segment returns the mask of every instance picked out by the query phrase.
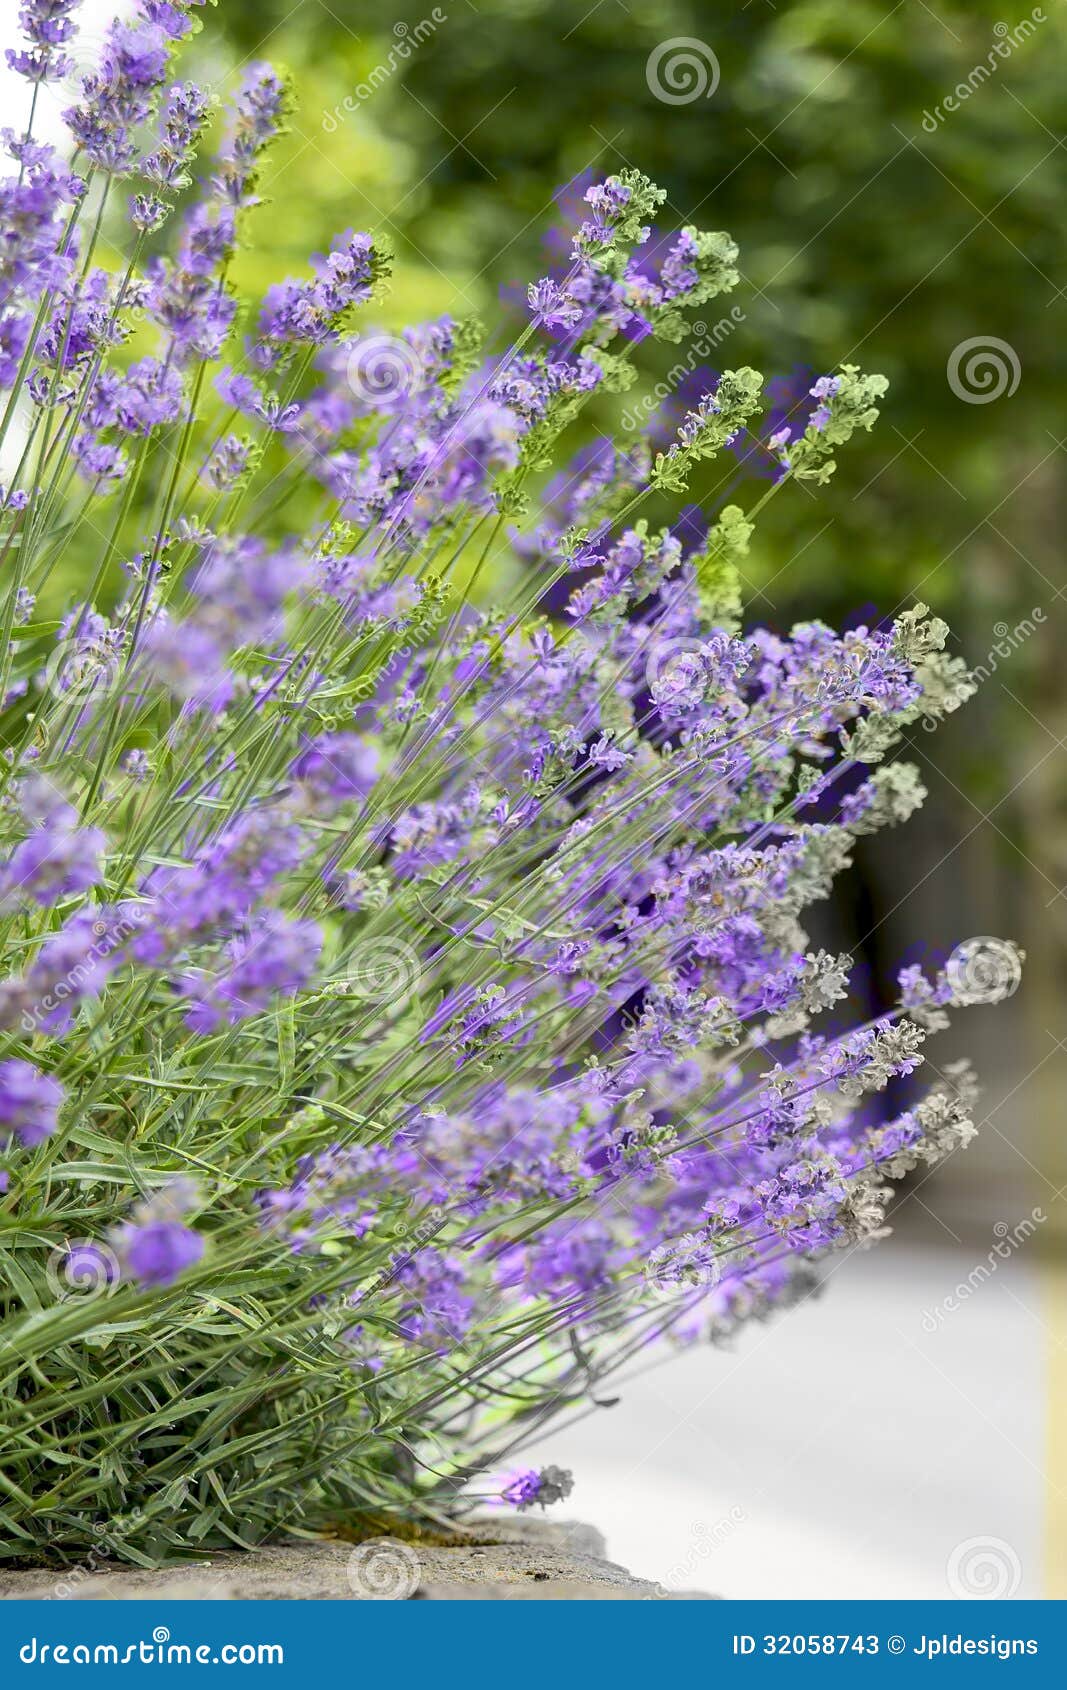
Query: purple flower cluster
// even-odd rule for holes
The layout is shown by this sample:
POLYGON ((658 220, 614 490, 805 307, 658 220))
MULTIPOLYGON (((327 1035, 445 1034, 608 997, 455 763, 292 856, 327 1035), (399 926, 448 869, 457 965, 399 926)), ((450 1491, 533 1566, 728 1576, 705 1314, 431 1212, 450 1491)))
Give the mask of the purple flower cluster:
MULTIPOLYGON (((284 125, 288 91, 269 66, 251 65, 230 102, 218 156, 196 164, 210 102, 170 64, 192 21, 182 0, 145 0, 115 24, 71 114, 81 178, 25 137, 7 143, 21 170, 0 188, 0 376, 63 469, 43 488, 18 473, 0 513, 13 560, 3 682, 14 731, 4 767, 0 1104, 6 1206, 19 1207, 28 1151, 45 1169, 59 1237, 71 1212, 92 1214, 95 1241, 74 1246, 66 1273, 159 1303, 161 1326, 135 1341, 172 1368, 136 1411, 210 1430, 234 1407, 231 1499, 257 1494, 271 1442, 306 1424, 287 1460, 367 1444, 393 1485, 409 1463, 408 1427, 484 1471, 481 1420, 531 1419, 592 1394, 599 1369, 662 1333, 715 1335, 796 1295, 823 1251, 881 1233, 890 1178, 949 1154, 973 1133, 974 1084, 961 1068, 901 1112, 880 1095, 921 1066, 925 1041, 986 979, 981 957, 902 974, 900 1003, 858 1026, 849 1011, 850 958, 814 947, 804 924, 864 834, 905 820, 923 796, 915 769, 887 759, 916 720, 952 710, 974 687, 923 605, 876 626, 741 630, 741 572, 756 516, 730 504, 658 526, 641 506, 686 491, 702 465, 742 440, 764 403, 759 373, 728 369, 689 396, 664 446, 585 446, 537 501, 541 471, 588 401, 625 390, 643 338, 681 339, 689 311, 738 282, 733 241, 691 228, 652 238, 664 195, 634 171, 589 186, 564 270, 534 283, 521 345, 490 354, 476 328, 447 317, 386 336, 363 317, 388 269, 376 239, 353 232, 239 318, 228 276, 265 147, 284 125), (201 177, 163 250, 119 282, 80 245, 78 211, 106 177, 135 177, 131 216, 139 235, 161 228, 196 170, 201 177), (106 536, 47 658, 35 624, 58 552, 106 536), (163 467, 159 531, 145 536, 135 492, 163 467), (48 528, 79 473, 85 509, 48 528), (191 1276, 198 1292, 190 1323, 167 1323, 191 1276), (472 567, 504 602, 457 590, 472 567), (134 317, 156 342, 125 352, 134 317), (201 1330, 219 1363, 197 1373, 201 1330)), ((780 481, 825 482, 854 430, 871 426, 884 383, 848 365, 811 385, 804 428, 774 435, 780 481)), ((70 33, 70 5, 26 3, 27 76, 51 76, 70 33)), ((569 1473, 520 1472, 501 1493, 518 1510, 566 1498, 569 1473)), ((117 1321, 118 1370, 142 1365, 117 1321)), ((151 1460, 172 1460, 169 1422, 151 1460)))
POLYGON ((80 0, 24 0, 19 10, 19 24, 21 32, 31 45, 29 50, 6 48, 5 56, 8 67, 34 83, 55 81, 69 74, 73 68, 73 61, 61 50, 77 34, 77 26, 70 15, 80 6, 80 0))
POLYGON ((30 831, 0 868, 0 902, 8 904, 20 898, 28 898, 43 906, 50 906, 71 895, 86 891, 97 883, 101 874, 100 859, 106 841, 100 829, 79 826, 78 814, 48 780, 36 776, 25 783, 22 795, 22 816, 30 824, 30 831))
POLYGON ((573 1490, 573 1478, 570 1471, 553 1465, 537 1470, 523 1470, 507 1483, 501 1493, 502 1500, 521 1512, 537 1504, 543 1508, 555 1502, 565 1500, 573 1490))
POLYGON ((57 1080, 20 1059, 9 1059, 0 1063, 0 1127, 9 1137, 13 1135, 25 1148, 34 1148, 56 1132, 58 1111, 64 1099, 63 1088, 57 1080))
POLYGON ((66 111, 65 120, 89 163, 113 175, 130 174, 138 158, 136 132, 154 113, 167 78, 172 46, 193 28, 189 9, 203 0, 139 0, 131 20, 116 19, 109 27, 98 67, 83 77, 81 101, 66 111))
POLYGON ((287 281, 269 289, 259 320, 259 338, 253 354, 260 369, 274 369, 283 356, 289 356, 296 346, 320 347, 335 339, 342 321, 351 308, 370 299, 378 265, 371 236, 349 232, 327 256, 316 261, 316 279, 311 283, 287 281))
POLYGON ((152 1222, 131 1228, 125 1240, 125 1262, 129 1276, 148 1289, 164 1288, 172 1284, 188 1269, 196 1265, 203 1255, 204 1241, 196 1232, 175 1222, 152 1222))
POLYGON ((534 321, 542 328, 576 343, 583 340, 601 344, 620 332, 633 341, 657 332, 678 339, 679 307, 695 307, 738 283, 737 246, 729 236, 685 227, 673 241, 650 243, 651 227, 644 219, 653 217, 665 196, 630 170, 588 188, 583 196, 594 215, 582 221, 573 241, 567 273, 543 278, 529 288, 528 303, 534 321))
POLYGON ((199 1205, 200 1197, 195 1183, 185 1178, 172 1181, 138 1204, 131 1218, 113 1232, 106 1248, 106 1257, 116 1277, 149 1291, 167 1289, 202 1260, 205 1250, 205 1237, 184 1223, 187 1213, 199 1205))
POLYGON ((77 203, 84 193, 84 182, 63 167, 50 147, 9 139, 8 146, 23 167, 19 175, 0 181, 0 388, 12 387, 27 350, 37 302, 70 278, 74 261, 64 230, 67 208, 77 203))
POLYGON ((303 989, 313 977, 324 937, 316 923, 289 921, 277 910, 266 910, 258 914, 226 945, 223 962, 217 962, 206 979, 200 975, 187 976, 178 984, 182 994, 191 1000, 186 1022, 193 1031, 206 1034, 225 1021, 231 1024, 270 1008, 276 1000, 290 998, 303 989))

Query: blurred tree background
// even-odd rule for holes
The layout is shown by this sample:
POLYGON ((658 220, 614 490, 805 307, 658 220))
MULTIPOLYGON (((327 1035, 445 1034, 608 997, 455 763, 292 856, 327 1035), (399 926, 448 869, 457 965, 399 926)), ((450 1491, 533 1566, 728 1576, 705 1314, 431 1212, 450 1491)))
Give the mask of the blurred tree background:
MULTIPOLYGON (((729 230, 741 244, 742 284, 726 302, 744 314, 703 362, 713 367, 751 362, 799 396, 814 376, 849 360, 889 376, 891 389, 876 431, 851 446, 830 488, 773 505, 753 547, 749 614, 779 627, 801 616, 839 621, 887 613, 918 595, 947 617, 964 656, 987 673, 977 697, 933 744, 919 732, 912 749, 931 791, 927 811, 857 866, 853 907, 836 910, 837 937, 860 948, 876 991, 889 966, 920 933, 935 952, 975 928, 1019 935, 1031 953, 1021 1015, 978 1009, 962 1030, 973 1049, 976 1026, 1007 1042, 995 1095, 1019 1092, 1029 1121, 1055 1105, 1067 910, 1062 758, 1067 719, 1061 673, 1067 288, 1062 209, 1067 193, 1063 87, 1067 17, 1060 1, 1009 14, 998 0, 778 0, 729 5, 690 0, 454 0, 421 11, 386 0, 223 0, 202 45, 204 73, 222 90, 246 60, 265 56, 293 70, 299 96, 292 130, 265 175, 251 283, 303 267, 308 247, 353 224, 388 231, 397 249, 397 285, 380 318, 387 327, 449 310, 493 315, 559 256, 565 219, 557 198, 576 178, 636 164, 668 190, 662 228, 688 223, 729 230), (703 91, 673 103, 657 96, 649 57, 684 38, 705 72, 703 91), (993 340, 1009 378, 1004 389, 961 394, 948 366, 963 342, 993 340)), ((685 346, 649 356, 649 387, 688 355, 685 346)), ((589 411, 586 428, 607 430, 630 395, 611 414, 589 411)), ((761 472, 751 459, 734 479, 761 472)))

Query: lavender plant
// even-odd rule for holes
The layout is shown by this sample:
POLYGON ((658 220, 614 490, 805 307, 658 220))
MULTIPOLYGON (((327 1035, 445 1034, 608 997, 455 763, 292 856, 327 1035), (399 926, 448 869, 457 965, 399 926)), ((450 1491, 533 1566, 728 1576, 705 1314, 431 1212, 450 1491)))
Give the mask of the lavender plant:
POLYGON ((760 507, 796 482, 825 483, 853 431, 873 424, 884 382, 849 365, 817 382, 805 420, 773 435, 782 473, 749 510, 730 504, 684 534, 645 516, 759 418, 761 377, 748 367, 723 373, 661 452, 602 441, 544 479, 589 396, 625 390, 646 337, 684 338, 688 312, 738 283, 733 240, 692 228, 649 244, 662 193, 633 171, 592 187, 567 271, 530 287, 528 324, 508 351, 490 353, 478 324, 444 318, 385 337, 372 316, 390 261, 377 237, 351 233, 256 305, 236 299, 227 272, 256 204, 260 156, 285 123, 288 89, 267 64, 247 67, 208 155, 212 100, 175 74, 195 0, 139 0, 133 20, 115 23, 69 111, 70 163, 33 138, 41 85, 65 78, 78 0, 25 0, 10 62, 33 86, 29 126, 2 137, 16 169, 0 186, 0 364, 9 480, 0 497, 4 733, 0 1105, 0 1520, 4 1555, 74 1558, 103 1528, 117 1553, 142 1564, 291 1531, 455 1518, 474 1494, 523 1508, 567 1495, 569 1474, 514 1470, 523 1443, 556 1416, 586 1412, 605 1377, 662 1336, 713 1337, 795 1299, 827 1250, 879 1236, 892 1179, 952 1152, 973 1134, 971 1075, 951 1067, 916 1106, 894 1115, 880 1097, 990 965, 982 950, 931 979, 906 969, 898 1008, 860 1025, 847 1017, 849 958, 811 948, 801 918, 847 865, 856 836, 903 821, 923 798, 915 768, 886 759, 913 721, 953 710, 971 687, 939 621, 918 605, 884 627, 740 632, 739 573, 760 507), (131 230, 122 267, 102 262, 102 232, 124 198, 131 230))

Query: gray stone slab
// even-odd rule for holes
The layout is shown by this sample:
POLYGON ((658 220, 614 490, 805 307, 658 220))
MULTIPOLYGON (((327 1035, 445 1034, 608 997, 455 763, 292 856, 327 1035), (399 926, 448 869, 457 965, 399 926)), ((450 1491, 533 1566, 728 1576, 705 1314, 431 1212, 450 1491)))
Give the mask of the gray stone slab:
POLYGON ((105 1600, 405 1600, 662 1600, 679 1598, 606 1559, 602 1534, 583 1524, 529 1519, 476 1523, 469 1543, 437 1547, 380 1538, 356 1545, 333 1541, 299 1541, 267 1546, 255 1551, 213 1553, 200 1562, 151 1571, 90 1561, 67 1569, 0 1571, 0 1599, 105 1600))

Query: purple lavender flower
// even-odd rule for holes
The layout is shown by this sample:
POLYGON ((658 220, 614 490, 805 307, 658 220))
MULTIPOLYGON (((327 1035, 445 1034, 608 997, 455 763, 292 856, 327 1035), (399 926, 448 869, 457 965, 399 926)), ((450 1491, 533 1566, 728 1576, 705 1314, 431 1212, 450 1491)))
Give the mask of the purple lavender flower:
POLYGON ((105 909, 80 911, 45 941, 23 979, 19 1001, 24 1031, 40 1030, 54 1035, 68 1031, 81 1004, 99 996, 112 972, 120 964, 124 945, 135 929, 135 923, 105 909))
POLYGON ((316 279, 309 283, 288 280, 269 289, 259 320, 259 339, 252 353, 257 364, 263 371, 272 369, 297 346, 323 347, 336 338, 345 315, 355 306, 370 299, 374 283, 383 270, 383 262, 368 234, 348 232, 326 257, 315 260, 316 279))
POLYGON ((306 745, 292 765, 292 773, 311 807, 324 814, 332 813, 343 804, 362 800, 369 794, 379 774, 380 758, 376 748, 354 734, 334 733, 322 736, 306 745))
POLYGON ((135 130, 150 116, 167 74, 171 41, 184 30, 186 19, 177 5, 164 8, 141 0, 140 13, 131 23, 117 18, 109 27, 98 68, 84 77, 82 102, 64 112, 65 121, 88 160, 98 168, 117 175, 129 173, 137 157, 135 130))
POLYGON ((184 219, 175 260, 156 255, 147 265, 146 313, 170 333, 179 363, 192 358, 209 359, 218 355, 230 330, 236 310, 235 302, 220 280, 220 272, 234 250, 236 235, 234 210, 215 201, 194 205, 184 219))
POLYGON ((523 431, 518 415, 508 407, 484 401, 471 406, 444 435, 437 453, 436 476, 441 498, 447 505, 464 500, 473 502, 482 496, 491 475, 496 471, 514 468, 519 460, 519 439, 523 431))
POLYGON ((175 422, 182 413, 183 385, 180 373, 154 357, 145 357, 132 364, 115 392, 113 403, 117 426, 125 432, 136 435, 147 435, 163 424, 175 422))
POLYGON ((531 1506, 537 1501, 541 1487, 541 1481, 539 1471, 530 1469, 516 1474, 504 1487, 501 1493, 501 1499, 512 1506, 518 1511, 523 1511, 531 1506))
POLYGON ((167 92, 158 124, 160 147, 141 162, 141 173, 162 192, 175 192, 188 185, 190 180, 187 168, 198 140, 206 124, 210 109, 208 98, 195 84, 175 84, 167 92))
MULTIPOLYGON (((23 354, 28 343, 32 322, 32 314, 0 309, 0 389, 8 388, 14 383, 20 367, 23 354)), ((5 492, 0 500, 0 509, 9 509, 9 498, 28 497, 27 493, 9 495, 5 492)))
POLYGON ((247 475, 256 462, 256 452, 252 442, 247 437, 240 438, 231 434, 220 440, 213 449, 202 473, 204 481, 217 492, 224 493, 233 491, 247 475))
POLYGON ((270 552, 261 541, 250 537, 208 541, 190 578, 190 588, 195 602, 194 613, 197 623, 222 637, 231 647, 276 639, 284 632, 282 614, 287 598, 300 583, 304 564, 290 547, 270 552))
POLYGON ((78 1241, 72 1245, 63 1258, 61 1276, 63 1286, 80 1295, 97 1293, 102 1289, 112 1287, 118 1278, 118 1265, 114 1254, 107 1247, 88 1241, 78 1241))
MULTIPOLYGON (((376 334, 341 335, 385 267, 368 235, 345 233, 304 277, 269 288, 244 350, 214 380, 223 404, 250 419, 248 440, 188 414, 235 322, 228 274, 264 147, 285 121, 285 85, 265 66, 252 66, 229 110, 222 150, 161 253, 121 283, 93 262, 94 219, 68 219, 84 187, 29 137, 8 140, 22 176, 0 187, 0 372, 24 383, 44 451, 81 471, 87 505, 156 461, 159 431, 189 458, 165 470, 160 531, 131 539, 148 484, 107 524, 90 601, 60 610, 57 648, 42 667, 32 601, 64 547, 102 529, 67 504, 66 473, 7 495, 14 594, 4 690, 12 719, 4 899, 11 962, 0 986, 0 1029, 56 1048, 79 1091, 79 1119, 33 1203, 74 1215, 89 1177, 106 1244, 84 1245, 83 1276, 167 1291, 204 1260, 197 1189, 167 1168, 209 1166, 235 1284, 254 1280, 262 1327, 224 1299, 211 1310, 221 1352, 248 1343, 251 1368, 333 1405, 376 1371, 393 1407, 362 1445, 361 1488, 381 1456, 392 1498, 407 1467, 388 1446, 412 1399, 432 1405, 412 1431, 448 1440, 506 1378, 499 1417, 575 1398, 602 1359, 644 1329, 717 1335, 795 1295, 812 1256, 880 1231, 886 1178, 950 1153, 972 1135, 972 1082, 956 1070, 889 1120, 880 1096, 919 1068, 927 1035, 984 985, 905 970, 895 1008, 856 1026, 843 1016, 850 959, 811 946, 804 924, 863 834, 905 818, 922 794, 915 772, 885 756, 922 710, 944 714, 972 685, 923 608, 839 634, 817 622, 740 634, 740 573, 756 514, 733 504, 661 527, 629 513, 649 493, 684 492, 691 468, 731 447, 761 406, 761 378, 746 368, 681 386, 672 440, 587 449, 555 480, 513 552, 520 592, 504 611, 454 589, 468 558, 496 567, 505 524, 536 498, 549 446, 594 393, 624 388, 637 341, 683 336, 685 310, 736 283, 736 250, 726 234, 653 231, 664 195, 634 171, 589 186, 564 269, 529 290, 536 331, 505 355, 486 352, 472 326, 443 317, 386 339, 394 379, 374 379, 376 334), (130 361, 115 352, 141 309, 159 344, 130 361), (112 903, 92 902, 106 848, 112 903), (78 807, 49 784, 61 764, 78 807), (128 1210, 129 1181, 151 1194, 128 1210)), ((192 26, 180 0, 144 0, 115 25, 71 121, 88 174, 144 171, 133 223, 158 230, 187 178, 208 110, 202 93, 170 81, 169 52, 192 26)), ((774 418, 775 471, 823 482, 837 446, 873 419, 881 382, 846 365, 802 395, 803 418, 774 418)), ((0 1130, 27 1147, 55 1132, 64 1087, 27 1061, 0 1063, 0 1130)), ((566 1498, 570 1473, 520 1471, 500 1494, 518 1510, 566 1498)), ((69 7, 26 4, 32 50, 53 59, 66 39, 69 7)), ((120 1363, 141 1346, 182 1368, 182 1344, 150 1321, 114 1338, 120 1363)), ((252 1429, 272 1459, 291 1418, 266 1415, 252 1429)), ((111 1385, 85 1372, 88 1436, 111 1385)), ((130 1481, 148 1487, 172 1456, 157 1450, 130 1481)))
MULTIPOLYGON (((95 355, 102 355, 108 347, 119 343, 125 334, 117 316, 113 280, 104 270, 94 269, 84 278, 60 288, 60 300, 44 327, 34 350, 41 361, 64 371, 79 370, 95 355)), ((119 389, 119 382, 105 380, 92 396, 98 408, 103 395, 111 395, 119 389)), ((103 414, 97 409, 89 414, 95 424, 112 420, 111 414, 103 414)))
POLYGON ((13 1058, 0 1062, 0 1130, 15 1136, 26 1148, 33 1148, 43 1142, 57 1130, 58 1112, 64 1100, 64 1089, 56 1079, 22 1060, 13 1058))
POLYGON ((245 812, 200 848, 187 868, 157 868, 145 878, 140 889, 143 901, 124 912, 139 927, 131 942, 131 954, 140 962, 153 966, 165 964, 193 944, 231 935, 262 897, 301 861, 301 834, 292 821, 270 809, 245 812))
POLYGON ((7 48, 5 54, 8 67, 36 84, 61 79, 73 70, 73 62, 61 49, 77 34, 77 26, 70 15, 80 6, 80 0, 23 0, 19 12, 19 25, 24 36, 31 44, 30 51, 7 48))
POLYGON ((175 622, 159 617, 151 623, 142 642, 141 657, 152 678, 167 688, 178 698, 198 709, 205 709, 217 714, 224 710, 233 695, 233 679, 228 666, 228 653, 216 634, 193 621, 175 622))
POLYGON ((571 328, 581 321, 583 314, 582 306, 554 281, 548 278, 530 285, 528 299, 535 321, 547 329, 571 328))
POLYGON ((502 1500, 521 1512, 537 1504, 543 1509, 553 1503, 564 1500, 572 1493, 574 1483, 572 1472, 551 1464, 539 1471, 530 1469, 522 1471, 507 1483, 501 1493, 502 1500))
POLYGON ((161 1289, 169 1287, 203 1258, 205 1243, 202 1235, 176 1221, 152 1221, 125 1228, 120 1239, 120 1257, 124 1277, 130 1277, 146 1289, 161 1289))
POLYGON ((248 376, 225 368, 216 378, 216 387, 221 397, 245 415, 256 418, 272 431, 283 435, 296 433, 302 416, 300 404, 283 402, 277 395, 265 390, 248 376))
POLYGON ((444 1354, 454 1347, 469 1329, 474 1318, 475 1305, 466 1288, 467 1277, 461 1260, 428 1246, 401 1257, 392 1269, 403 1299, 399 1318, 402 1333, 407 1341, 444 1354))
POLYGON ((178 988, 191 1002, 185 1020, 193 1032, 206 1035, 222 1024, 233 1024, 270 1008, 278 999, 294 995, 305 987, 313 975, 323 943, 321 927, 312 922, 289 921, 276 911, 264 910, 251 920, 246 931, 228 943, 225 961, 217 975, 208 971, 183 978, 178 988))
POLYGON ((76 435, 72 448, 72 454, 83 478, 90 483, 94 493, 105 494, 118 486, 128 473, 130 460, 117 444, 101 439, 92 429, 83 429, 76 435))
POLYGON ((211 183, 213 194, 235 209, 255 203, 254 188, 259 157, 270 142, 283 132, 289 104, 289 87, 268 63, 254 62, 246 68, 243 84, 231 108, 227 137, 219 155, 217 172, 211 183))
POLYGON ((64 168, 51 148, 36 148, 20 182, 15 176, 0 181, 0 322, 6 323, 5 336, 8 346, 6 361, 10 366, 14 345, 25 342, 24 321, 12 307, 17 294, 22 304, 33 303, 45 292, 60 285, 72 273, 73 256, 62 248, 63 210, 83 196, 84 183, 64 168))
POLYGON ((100 858, 107 842, 99 829, 80 827, 77 813, 46 780, 33 780, 23 788, 23 814, 32 824, 31 831, 0 869, 0 898, 28 897, 45 907, 70 894, 85 891, 97 883, 101 874, 100 858))

